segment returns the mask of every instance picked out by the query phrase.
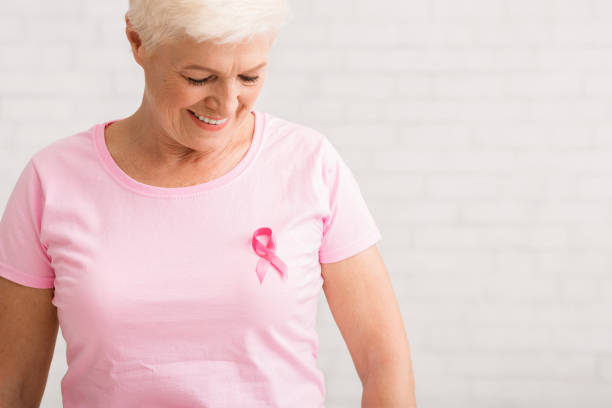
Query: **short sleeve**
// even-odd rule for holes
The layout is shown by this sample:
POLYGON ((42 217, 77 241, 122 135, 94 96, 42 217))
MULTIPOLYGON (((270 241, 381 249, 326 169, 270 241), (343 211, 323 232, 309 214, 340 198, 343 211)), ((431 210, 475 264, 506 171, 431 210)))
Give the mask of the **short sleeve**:
POLYGON ((23 169, 9 197, 0 222, 0 276, 22 285, 43 289, 54 287, 55 274, 45 247, 40 239, 42 211, 44 203, 44 198, 39 177, 36 169, 31 159, 23 169))
POLYGON ((322 166, 323 180, 327 193, 326 199, 329 211, 329 216, 323 218, 323 228, 321 245, 319 251, 319 263, 326 263, 336 262, 352 256, 373 245, 381 239, 381 234, 367 205, 356 180, 350 169, 329 140, 324 139, 322 166))

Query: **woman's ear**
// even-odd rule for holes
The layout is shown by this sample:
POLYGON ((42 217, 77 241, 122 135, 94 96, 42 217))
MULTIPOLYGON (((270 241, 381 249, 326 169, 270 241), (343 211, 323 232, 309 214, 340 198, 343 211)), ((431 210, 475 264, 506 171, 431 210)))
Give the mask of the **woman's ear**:
POLYGON ((143 66, 142 57, 143 52, 141 39, 136 31, 134 31, 130 21, 129 20, 127 13, 125 14, 126 28, 126 35, 130 44, 134 58, 139 65, 143 66))

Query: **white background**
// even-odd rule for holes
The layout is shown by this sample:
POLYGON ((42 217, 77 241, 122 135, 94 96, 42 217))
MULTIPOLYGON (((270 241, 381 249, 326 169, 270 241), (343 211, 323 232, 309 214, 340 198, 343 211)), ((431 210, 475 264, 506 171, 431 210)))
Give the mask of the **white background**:
MULTIPOLYGON (((378 243, 398 297, 412 349, 418 407, 611 407, 612 399, 612 0, 293 0, 294 20, 284 29, 270 55, 266 83, 255 108, 313 127, 329 136, 353 171, 384 238, 378 243)), ((140 105, 144 82, 141 69, 132 58, 123 28, 127 1, 73 0, 3 1, 0 10, 0 202, 3 207, 18 176, 32 154, 49 143, 103 121, 128 116, 140 105)), ((319 365, 326 375, 327 408, 360 407, 361 385, 347 349, 322 296, 317 326, 320 334, 319 365)), ((66 370, 65 344, 60 332, 42 407, 61 407, 60 381, 66 370)))

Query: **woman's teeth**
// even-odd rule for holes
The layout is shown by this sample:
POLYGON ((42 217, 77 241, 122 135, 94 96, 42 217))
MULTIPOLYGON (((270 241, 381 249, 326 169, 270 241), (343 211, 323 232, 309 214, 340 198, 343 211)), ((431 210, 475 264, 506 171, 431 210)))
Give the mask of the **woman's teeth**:
POLYGON ((218 125, 224 123, 227 119, 227 118, 220 120, 215 120, 207 118, 203 116, 198 115, 194 112, 192 112, 199 120, 209 124, 218 125))

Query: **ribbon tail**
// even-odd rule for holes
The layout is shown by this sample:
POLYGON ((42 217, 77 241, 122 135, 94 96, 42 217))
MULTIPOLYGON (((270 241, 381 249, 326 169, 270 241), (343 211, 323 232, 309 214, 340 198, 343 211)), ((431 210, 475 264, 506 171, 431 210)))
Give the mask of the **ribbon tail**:
POLYGON ((259 280, 259 281, 261 285, 266 274, 266 269, 267 263, 264 259, 260 259, 257 264, 256 269, 257 276, 259 280))
POLYGON ((285 280, 288 278, 287 269, 287 267, 285 263, 277 256, 273 254, 271 256, 270 263, 277 269, 280 274, 282 279, 285 280))

